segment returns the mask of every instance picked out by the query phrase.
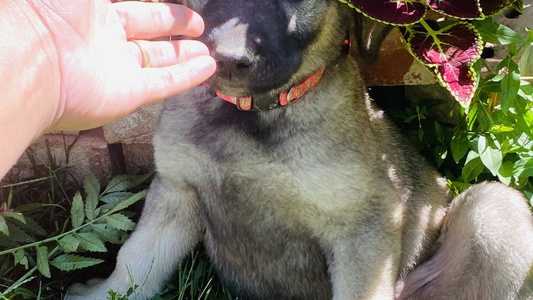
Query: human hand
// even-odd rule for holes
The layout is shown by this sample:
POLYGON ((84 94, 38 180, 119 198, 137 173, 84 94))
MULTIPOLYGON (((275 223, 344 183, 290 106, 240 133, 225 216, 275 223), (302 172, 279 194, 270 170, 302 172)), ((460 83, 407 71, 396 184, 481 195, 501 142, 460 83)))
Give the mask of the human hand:
POLYGON ((40 17, 43 24, 53 37, 53 43, 57 57, 57 64, 59 71, 59 97, 51 104, 56 106, 56 115, 51 117, 51 129, 83 129, 95 127, 131 112, 141 105, 179 93, 199 84, 212 75, 216 67, 213 59, 209 56, 207 46, 197 41, 186 40, 176 41, 144 41, 158 37, 174 35, 197 36, 203 32, 203 22, 200 16, 186 7, 174 4, 129 2, 111 3, 107 0, 29 0, 33 8, 40 17), (143 60, 141 48, 131 40, 135 38, 151 59, 151 68, 142 68, 143 60))

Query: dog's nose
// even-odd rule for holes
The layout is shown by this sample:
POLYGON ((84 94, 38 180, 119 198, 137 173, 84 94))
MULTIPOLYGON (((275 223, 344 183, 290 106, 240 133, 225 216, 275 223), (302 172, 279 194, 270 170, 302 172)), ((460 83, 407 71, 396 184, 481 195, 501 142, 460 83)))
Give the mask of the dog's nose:
POLYGON ((262 42, 256 31, 250 29, 249 22, 241 20, 240 18, 235 17, 230 19, 222 24, 207 30, 207 43, 211 50, 211 54, 217 62, 217 74, 222 77, 231 78, 235 75, 237 77, 243 77, 250 73, 258 57, 259 44, 262 42))
POLYGON ((232 73, 238 75, 249 69, 253 64, 255 55, 253 50, 245 48, 226 48, 219 47, 211 54, 217 63, 217 69, 220 75, 224 75, 231 76, 232 73))

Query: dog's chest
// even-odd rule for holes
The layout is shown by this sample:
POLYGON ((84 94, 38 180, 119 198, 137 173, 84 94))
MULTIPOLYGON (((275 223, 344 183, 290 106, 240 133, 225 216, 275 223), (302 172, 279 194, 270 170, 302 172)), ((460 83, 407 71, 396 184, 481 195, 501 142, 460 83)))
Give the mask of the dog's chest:
POLYGON ((215 163, 217 184, 212 184, 210 191, 200 189, 200 196, 207 221, 206 245, 212 259, 226 281, 238 278, 237 282, 250 284, 246 289, 262 290, 256 285, 269 288, 258 293, 263 295, 267 291, 277 291, 281 293, 265 299, 282 299, 297 287, 303 289, 296 293, 304 296, 295 299, 328 299, 330 290, 326 266, 325 251, 319 241, 332 222, 338 222, 340 227, 350 222, 358 215, 354 210, 364 209, 363 196, 358 192, 354 183, 365 181, 357 172, 358 164, 353 154, 345 153, 331 154, 333 147, 326 146, 326 141, 311 141, 303 132, 289 134, 272 129, 264 130, 270 134, 266 136, 245 131, 215 130, 218 140, 197 144, 202 152, 207 152, 215 163), (266 279, 248 282, 248 278, 265 278, 266 279))
POLYGON ((354 182, 364 183, 368 177, 365 170, 366 165, 359 162, 357 155, 350 150, 338 145, 332 145, 331 140, 313 135, 317 130, 300 130, 288 120, 273 122, 270 126, 258 124, 248 120, 226 126, 211 127, 209 134, 193 138, 201 152, 206 153, 214 163, 213 167, 217 174, 217 184, 211 185, 214 190, 202 197, 207 209, 211 207, 215 209, 224 208, 220 213, 222 221, 230 219, 232 223, 241 222, 248 227, 256 225, 260 228, 268 228, 264 222, 277 224, 289 228, 307 226, 321 216, 333 213, 337 210, 345 210, 348 205, 355 206, 357 200, 354 182))
MULTIPOLYGON (((206 130, 200 124, 195 126, 188 137, 188 141, 193 141, 198 151, 208 156, 211 163, 211 181, 200 183, 199 196, 207 223, 205 244, 212 259, 221 275, 229 285, 243 285, 242 289, 264 296, 270 295, 269 299, 280 299, 294 292, 294 299, 328 299, 330 291, 325 259, 323 252, 315 238, 305 228, 304 219, 309 221, 316 212, 316 199, 308 199, 311 194, 325 199, 332 187, 321 180, 320 166, 315 153, 324 151, 304 140, 301 135, 293 135, 277 128, 255 123, 251 120, 234 119, 214 125, 210 124, 206 130)), ((283 126, 284 122, 280 120, 277 125, 283 126)))
POLYGON ((316 212, 316 207, 310 204, 301 191, 302 187, 301 183, 289 167, 278 162, 242 159, 220 165, 220 185, 215 192, 201 197, 207 222, 205 243, 209 254, 222 277, 229 286, 238 285, 252 295, 269 296, 264 299, 282 299, 294 292, 294 299, 328 299, 330 291, 324 252, 316 238, 306 229, 306 225, 301 222, 304 217, 308 222, 316 212))
POLYGON ((183 98, 166 104, 169 109, 165 111, 159 132, 164 147, 156 145, 165 158, 165 168, 170 165, 168 161, 178 160, 185 170, 205 170, 206 174, 198 176, 198 172, 191 173, 195 178, 185 179, 199 185, 200 198, 209 217, 219 224, 238 224, 247 230, 257 227, 257 231, 276 230, 281 227, 299 231, 303 228, 321 227, 321 223, 357 214, 354 210, 366 208, 360 201, 375 190, 372 181, 376 178, 374 162, 365 153, 357 152, 351 145, 358 143, 351 134, 332 132, 330 123, 334 121, 308 111, 300 111, 296 114, 294 110, 282 108, 264 114, 240 112, 231 104, 220 105, 220 99, 196 97, 195 103, 183 98), (195 159, 195 153, 201 153, 202 158, 195 159), (191 145, 186 150, 178 145, 191 145), (217 109, 205 109, 211 104, 217 109), (195 105, 193 110, 188 103, 195 105), (197 177, 206 178, 200 181, 197 177))

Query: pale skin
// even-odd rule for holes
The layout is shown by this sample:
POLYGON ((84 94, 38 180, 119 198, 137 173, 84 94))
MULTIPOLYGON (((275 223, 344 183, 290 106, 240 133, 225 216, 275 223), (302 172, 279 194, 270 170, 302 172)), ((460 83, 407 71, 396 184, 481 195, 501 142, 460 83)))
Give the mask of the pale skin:
POLYGON ((147 41, 153 38, 172 35, 199 36, 205 27, 200 16, 186 7, 172 4, 129 2, 111 3, 107 0, 0 0, 0 92, 0 178, 4 176, 32 141, 49 130, 78 130, 96 127, 127 114, 144 104, 156 101, 184 91, 199 84, 214 73, 216 65, 205 45, 197 41, 147 41), (133 41, 138 41, 151 59, 151 68, 143 68, 143 57, 140 49, 133 41))

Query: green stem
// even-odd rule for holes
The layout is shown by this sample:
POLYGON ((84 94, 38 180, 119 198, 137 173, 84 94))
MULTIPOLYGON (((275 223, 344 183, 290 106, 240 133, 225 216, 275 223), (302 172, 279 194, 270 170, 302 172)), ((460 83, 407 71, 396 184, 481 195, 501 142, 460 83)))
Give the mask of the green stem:
POLYGON ((441 32, 439 31, 432 30, 434 29, 423 19, 422 18, 419 22, 424 28, 428 33, 430 35, 434 37, 439 33, 441 32))
MULTIPOLYGON (((0 295, 4 297, 5 298, 7 294, 14 290, 24 283, 31 275, 37 271, 37 266, 35 266, 31 269, 14 283, 7 289, 4 291, 0 293, 0 295)), ((51 258, 58 250, 59 252, 59 247, 57 246, 48 254, 48 258, 51 258)))
POLYGON ((434 42, 441 50, 440 44, 441 44, 439 39, 438 38, 438 34, 442 32, 433 30, 429 24, 423 19, 422 18, 419 22, 424 28, 427 31, 428 35, 432 37, 434 41, 434 42))
MULTIPOLYGON (((121 209, 126 208, 120 206, 120 203, 117 203, 114 207, 110 208, 107 212, 100 216, 78 227, 53 237, 52 237, 39 241, 24 245, 14 248, 3 251, 0 251, 0 256, 8 254, 13 253, 19 250, 34 247, 36 247, 49 242, 53 242, 58 240, 63 237, 69 234, 74 233, 82 229, 87 226, 97 222, 102 219, 116 212, 121 209)), ((142 191, 135 194, 128 199, 133 199, 137 201, 146 196, 146 191, 142 191)), ((130 205, 134 203, 130 203, 130 205)))
POLYGON ((42 245, 46 243, 52 242, 56 241, 65 236, 76 232, 87 226, 92 224, 109 215, 113 213, 113 212, 112 208, 110 211, 84 224, 76 228, 74 228, 68 231, 53 237, 52 237, 39 241, 24 245, 14 248, 2 251, 0 251, 0 256, 8 254, 13 253, 19 250, 24 249, 35 247, 42 245))
POLYGON ((487 69, 487 73, 492 74, 494 72, 491 67, 490 67, 485 59, 480 60, 482 61, 483 66, 487 69))
POLYGON ((6 295, 17 288, 21 285, 32 275, 37 271, 37 266, 35 266, 31 269, 7 289, 5 291, 1 292, 2 297, 6 297, 6 295))

